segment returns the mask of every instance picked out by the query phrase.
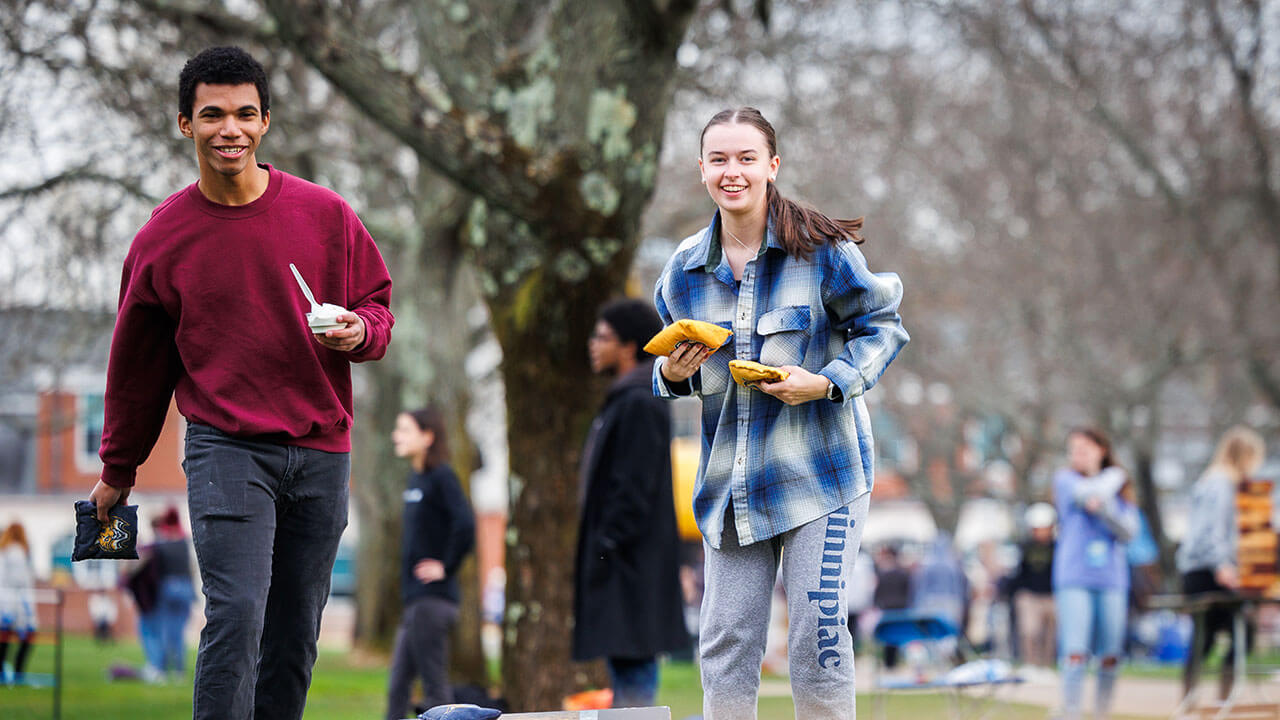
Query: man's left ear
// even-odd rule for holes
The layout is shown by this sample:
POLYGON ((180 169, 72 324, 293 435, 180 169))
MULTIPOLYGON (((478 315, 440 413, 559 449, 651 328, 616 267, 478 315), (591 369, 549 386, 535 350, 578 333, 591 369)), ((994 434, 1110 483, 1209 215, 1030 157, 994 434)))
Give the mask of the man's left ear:
POLYGON ((261 134, 265 134, 269 130, 270 124, 270 111, 268 110, 263 113, 264 126, 261 134))

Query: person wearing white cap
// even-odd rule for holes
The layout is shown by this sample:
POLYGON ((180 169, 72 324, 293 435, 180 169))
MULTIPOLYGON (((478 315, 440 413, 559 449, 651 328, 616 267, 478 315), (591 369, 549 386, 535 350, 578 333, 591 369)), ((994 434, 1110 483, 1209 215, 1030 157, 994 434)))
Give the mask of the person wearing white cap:
POLYGON ((1021 558, 1010 587, 1014 602, 1021 659, 1024 664, 1052 668, 1055 656, 1056 619, 1052 578, 1056 512, 1051 504, 1038 502, 1028 508, 1024 516, 1029 536, 1020 546, 1021 558))

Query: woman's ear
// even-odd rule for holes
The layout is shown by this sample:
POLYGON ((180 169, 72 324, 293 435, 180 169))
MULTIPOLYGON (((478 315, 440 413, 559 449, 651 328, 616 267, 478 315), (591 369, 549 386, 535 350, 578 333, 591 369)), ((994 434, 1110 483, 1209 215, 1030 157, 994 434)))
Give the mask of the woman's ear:
POLYGON ((434 431, 428 430, 422 431, 424 449, 428 450, 434 445, 435 437, 434 431))

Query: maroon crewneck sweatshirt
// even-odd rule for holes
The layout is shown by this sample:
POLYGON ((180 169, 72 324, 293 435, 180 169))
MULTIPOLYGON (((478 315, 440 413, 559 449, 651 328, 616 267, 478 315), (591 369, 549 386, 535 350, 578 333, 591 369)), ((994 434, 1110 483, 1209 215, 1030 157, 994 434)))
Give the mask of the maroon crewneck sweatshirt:
POLYGON ((108 368, 102 446, 103 482, 116 488, 133 486, 137 468, 148 456, 162 428, 171 395, 185 418, 241 437, 336 452, 349 451, 353 411, 349 363, 380 359, 385 353, 394 319, 389 309, 391 281, 379 250, 354 212, 338 194, 265 165, 271 176, 263 196, 244 206, 224 206, 208 200, 194 183, 166 199, 137 234, 126 257, 108 368), (351 352, 334 351, 316 343, 305 321, 309 306, 289 269, 294 262, 319 301, 342 305, 361 316, 367 329, 363 344, 351 352))

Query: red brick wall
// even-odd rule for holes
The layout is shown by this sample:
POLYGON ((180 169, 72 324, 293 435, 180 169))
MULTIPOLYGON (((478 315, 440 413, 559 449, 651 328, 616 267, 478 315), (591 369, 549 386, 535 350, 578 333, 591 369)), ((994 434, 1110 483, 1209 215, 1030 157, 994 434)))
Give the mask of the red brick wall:
MULTIPOLYGON (((76 394, 62 392, 46 392, 39 395, 37 415, 36 464, 36 486, 38 492, 83 491, 86 495, 98 478, 100 464, 96 461, 96 447, 88 467, 78 463, 76 457, 81 440, 77 436, 78 427, 76 422, 79 410, 76 394)), ((174 492, 185 493, 186 485, 180 466, 183 421, 172 401, 165 424, 150 457, 139 469, 137 484, 149 492, 174 492)))

